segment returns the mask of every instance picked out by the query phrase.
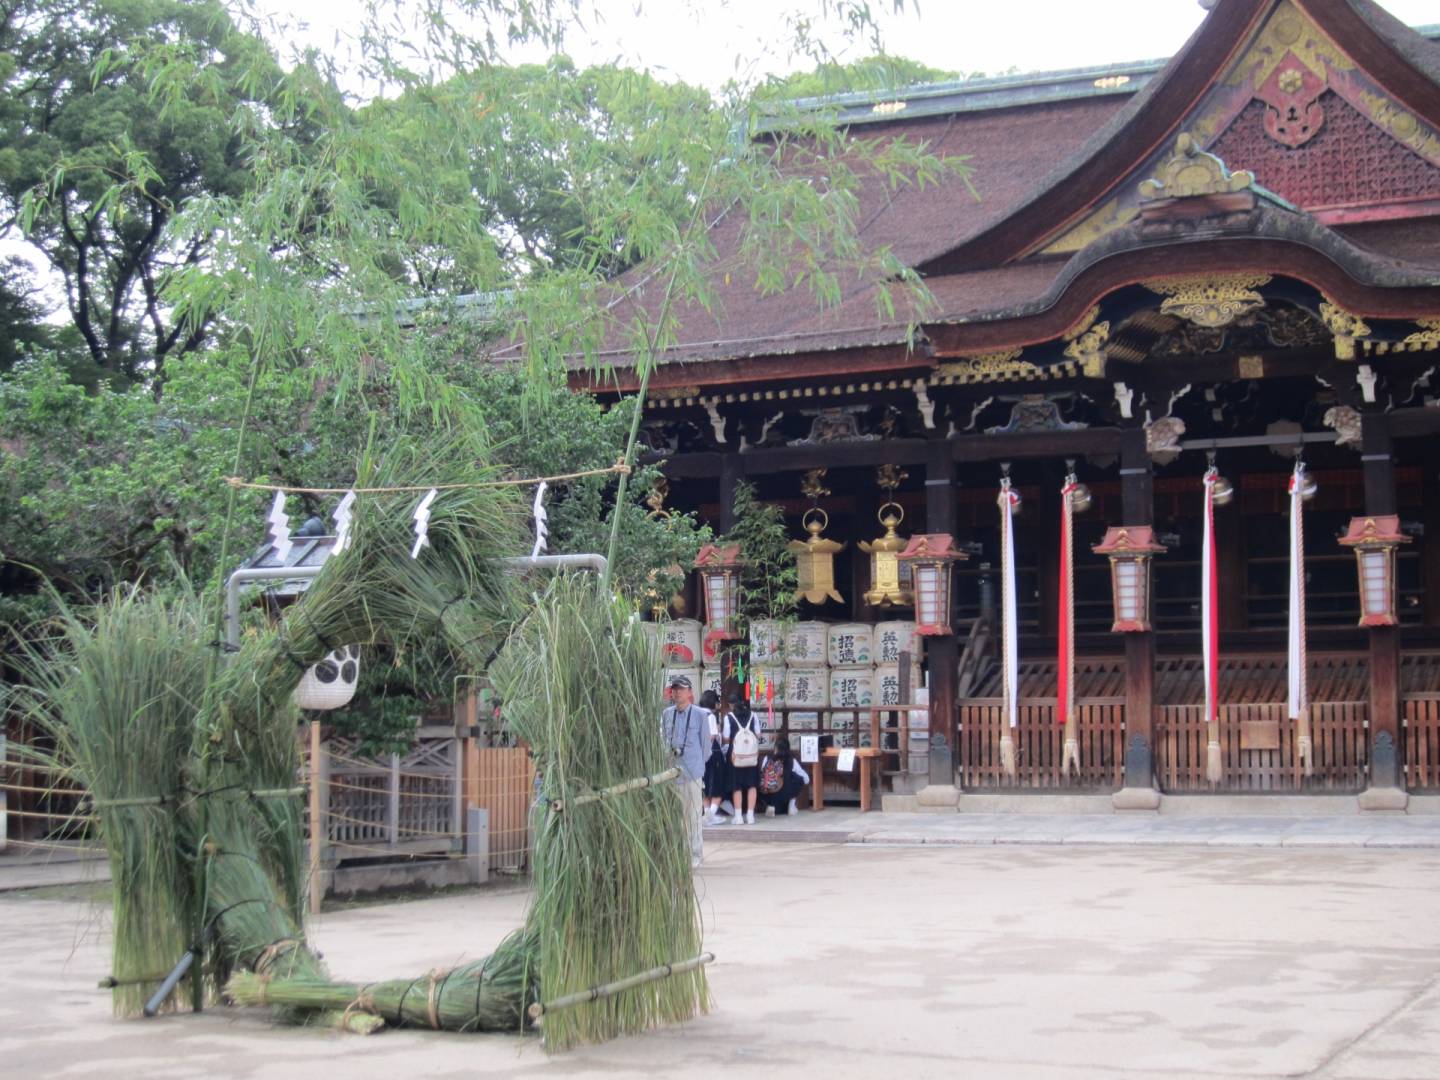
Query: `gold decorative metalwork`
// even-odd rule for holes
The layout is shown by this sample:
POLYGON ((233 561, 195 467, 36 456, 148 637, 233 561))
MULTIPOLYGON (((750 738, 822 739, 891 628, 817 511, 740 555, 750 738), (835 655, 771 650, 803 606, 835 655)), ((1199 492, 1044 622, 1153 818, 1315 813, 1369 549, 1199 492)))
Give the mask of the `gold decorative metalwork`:
POLYGON ((1046 373, 1035 364, 1019 359, 1023 350, 1019 347, 966 357, 958 361, 943 363, 937 366, 936 373, 938 377, 947 377, 964 382, 990 382, 1013 381, 1044 378, 1046 373))
POLYGON ((1369 91, 1361 91, 1359 96, 1374 122, 1393 137, 1432 163, 1440 163, 1440 136, 1425 123, 1381 94, 1369 91))
POLYGON ((1080 250, 1109 233, 1125 226, 1135 219, 1139 213, 1138 207, 1122 203, 1118 197, 1102 206, 1042 250, 1042 254, 1069 254, 1080 250))
POLYGON ((1169 157, 1161 161, 1155 177, 1142 181, 1137 190, 1142 201, 1169 198, 1180 198, 1237 192, 1251 187, 1254 181, 1253 174, 1245 170, 1231 172, 1220 158, 1203 150, 1191 134, 1182 131, 1176 139, 1175 149, 1169 157))
POLYGON ((899 466, 891 463, 877 467, 877 486, 888 491, 892 495, 910 475, 899 466))
POLYGON ((686 386, 652 389, 648 395, 652 400, 661 401, 671 401, 700 396, 702 387, 697 386, 686 386))
POLYGON ((885 531, 882 536, 871 542, 860 541, 857 547, 871 558, 871 588, 864 595, 865 602, 871 606, 910 605, 913 599, 911 591, 902 583, 898 555, 906 546, 908 539, 899 536, 895 529, 904 519, 903 509, 895 502, 886 502, 876 514, 885 531))
POLYGON ((1260 355, 1243 355, 1238 358, 1238 377, 1242 379, 1260 379, 1264 377, 1265 371, 1264 357, 1260 355))
POLYGON ((1098 307, 1092 310, 1081 323, 1076 325, 1081 329, 1073 330, 1064 337, 1068 341, 1063 354, 1076 362, 1083 376, 1095 378, 1103 377, 1105 373, 1106 351, 1110 330, 1110 323, 1106 321, 1094 323, 1093 319, 1098 313, 1098 307))
POLYGON ((1348 312, 1336 305, 1327 301, 1320 304, 1321 319, 1334 338, 1335 353, 1338 359, 1348 361, 1356 359, 1356 340, 1370 336, 1371 330, 1361 317, 1348 312))
POLYGON ((1322 79, 1328 78, 1327 68, 1342 71, 1354 70, 1354 63, 1290 0, 1284 0, 1275 10, 1242 58, 1225 81, 1227 85, 1238 86, 1248 81, 1252 88, 1258 90, 1266 83, 1275 70, 1292 57, 1322 79))
POLYGON ((1183 278, 1146 282, 1145 287, 1165 297, 1160 309, 1163 314, 1181 317, 1198 326, 1213 328, 1227 326, 1237 318, 1263 307, 1265 302, 1257 289, 1271 281, 1269 274, 1232 274, 1205 277, 1183 278))
POLYGON ((823 483, 829 469, 822 467, 807 471, 802 478, 801 493, 812 500, 817 500, 832 494, 831 490, 823 483))
POLYGON ((648 517, 655 519, 663 519, 671 516, 670 511, 666 509, 664 504, 669 493, 669 487, 668 480, 663 476, 657 476, 652 484, 650 492, 646 496, 644 502, 651 508, 648 517))
POLYGON ((806 541, 791 540, 787 547, 797 557, 798 585, 795 596, 812 604, 823 604, 827 599, 843 603, 843 598, 836 588, 834 573, 834 555, 844 549, 845 545, 822 537, 822 533, 828 525, 828 515, 819 507, 813 507, 802 517, 802 525, 810 535, 806 541))
POLYGON ((1432 351, 1440 347, 1440 318, 1415 320, 1421 329, 1396 342, 1366 340, 1362 342, 1364 351, 1367 355, 1372 354, 1383 355, 1390 352, 1411 352, 1432 351))

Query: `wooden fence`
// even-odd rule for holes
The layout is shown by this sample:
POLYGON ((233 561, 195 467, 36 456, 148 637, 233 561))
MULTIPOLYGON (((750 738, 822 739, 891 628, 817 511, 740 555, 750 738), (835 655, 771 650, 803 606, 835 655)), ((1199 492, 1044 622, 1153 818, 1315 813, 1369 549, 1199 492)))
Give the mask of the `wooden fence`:
POLYGON ((1123 785, 1125 707, 1122 700, 1101 698, 1077 700, 1080 770, 1062 774, 1064 733, 1056 718, 1056 699, 1020 699, 1015 732, 1017 775, 1013 781, 1004 774, 999 747, 1008 725, 1001 699, 967 699, 959 708, 959 749, 961 786, 971 788, 1013 787, 1038 789, 1113 790, 1123 785))
MULTIPOLYGON (((1368 768, 1368 704, 1363 702, 1325 702, 1311 705, 1314 776, 1304 778, 1299 757, 1297 724, 1288 717, 1285 703, 1220 704, 1218 732, 1224 770, 1219 790, 1248 793, 1309 790, 1318 791, 1357 791, 1365 787, 1368 768)), ((1216 790, 1205 778, 1209 733, 1202 704, 1157 706, 1155 730, 1155 766, 1159 788, 1166 792, 1191 792, 1216 790)))
POLYGON ((1405 781, 1409 790, 1432 791, 1440 787, 1440 694, 1430 692, 1405 695, 1402 706, 1405 781))
POLYGON ((528 869, 531 849, 530 811, 534 798, 535 771, 528 750, 523 747, 482 747, 473 739, 467 741, 465 775, 467 805, 485 809, 488 813, 489 865, 492 872, 522 872, 528 869))

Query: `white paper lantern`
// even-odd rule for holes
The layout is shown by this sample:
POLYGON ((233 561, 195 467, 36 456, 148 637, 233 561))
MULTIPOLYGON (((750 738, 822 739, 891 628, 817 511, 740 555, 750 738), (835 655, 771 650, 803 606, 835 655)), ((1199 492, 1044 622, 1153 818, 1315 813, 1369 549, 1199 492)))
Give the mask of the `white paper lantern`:
POLYGON ((323 711, 338 709, 348 704, 354 696, 358 680, 359 650, 357 646, 345 646, 332 652, 305 672, 293 693, 294 702, 302 709, 323 711))

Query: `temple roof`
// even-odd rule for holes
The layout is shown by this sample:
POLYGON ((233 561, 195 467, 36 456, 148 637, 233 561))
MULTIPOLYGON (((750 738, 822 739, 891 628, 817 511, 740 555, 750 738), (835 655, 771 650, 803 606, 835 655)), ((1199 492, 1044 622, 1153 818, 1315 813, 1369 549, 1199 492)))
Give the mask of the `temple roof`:
MULTIPOLYGON (((968 156, 973 190, 962 180, 892 190, 877 177, 861 190, 860 239, 874 251, 884 247, 924 275, 937 306, 919 313, 902 303, 883 315, 875 283, 850 280, 838 305, 821 311, 810 295, 760 294, 742 273, 716 281, 714 305, 681 309, 677 344, 665 353, 652 386, 719 383, 927 367, 937 359, 1069 338, 1096 303, 1120 290, 1179 274, 1236 273, 1280 278, 1354 314, 1401 320, 1440 313, 1440 48, 1437 30, 1411 31, 1369 0, 1221 0, 1172 60, 913 88, 898 95, 849 95, 810 104, 865 127, 866 137, 892 135, 925 142, 935 154, 968 156), (1184 181, 1164 192, 1155 186, 1169 170, 1216 166, 1228 177, 1191 191, 1184 181)), ((658 302, 644 266, 620 278, 612 310, 622 324, 658 302)), ((719 214, 710 235, 722 265, 739 245, 740 225, 719 214)), ((618 335, 601 356, 623 374, 627 352, 618 335)))

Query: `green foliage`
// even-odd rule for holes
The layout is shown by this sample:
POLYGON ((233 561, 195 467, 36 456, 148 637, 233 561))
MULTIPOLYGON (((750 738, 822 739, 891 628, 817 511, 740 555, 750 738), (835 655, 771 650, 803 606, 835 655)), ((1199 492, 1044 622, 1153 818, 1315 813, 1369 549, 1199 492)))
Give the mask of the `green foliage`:
POLYGON ((268 46, 257 36, 240 30, 223 0, 15 0, 0 23, 0 172, 0 232, 17 223, 63 281, 72 323, 92 364, 105 373, 130 379, 161 378, 168 359, 196 349, 205 342, 211 321, 175 320, 165 294, 174 275, 201 265, 210 253, 212 236, 177 225, 176 218, 193 199, 237 195, 249 185, 249 164, 233 123, 238 112, 262 109, 281 72, 268 46), (162 47, 176 67, 187 65, 190 74, 184 94, 171 85, 162 108, 145 66, 162 47))
POLYGON ((740 634, 744 636, 750 620, 782 620, 793 616, 797 606, 795 591, 798 585, 798 572, 795 557, 787 548, 790 539, 781 508, 758 500, 752 485, 742 482, 736 486, 734 497, 735 524, 724 538, 724 542, 740 544, 743 566, 740 576, 740 634))
POLYGON ((765 99, 814 98, 852 92, 874 92, 895 91, 920 84, 963 80, 965 76, 959 73, 935 68, 914 60, 880 54, 849 63, 824 62, 812 70, 774 78, 758 89, 757 93, 765 99))

